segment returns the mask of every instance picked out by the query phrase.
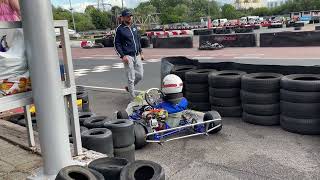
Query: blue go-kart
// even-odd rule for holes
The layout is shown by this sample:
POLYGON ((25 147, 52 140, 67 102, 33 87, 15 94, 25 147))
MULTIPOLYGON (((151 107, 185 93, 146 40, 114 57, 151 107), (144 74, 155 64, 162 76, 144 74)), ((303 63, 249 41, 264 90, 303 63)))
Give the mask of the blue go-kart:
POLYGON ((135 141, 135 145, 137 149, 144 147, 148 143, 161 143, 179 139, 201 135, 207 135, 219 132, 222 128, 222 122, 220 114, 215 111, 210 111, 205 113, 192 110, 185 110, 181 112, 173 114, 168 114, 167 110, 153 108, 164 100, 164 95, 160 89, 153 88, 139 94, 133 103, 128 104, 126 110, 116 112, 117 119, 128 119, 134 121, 135 141))

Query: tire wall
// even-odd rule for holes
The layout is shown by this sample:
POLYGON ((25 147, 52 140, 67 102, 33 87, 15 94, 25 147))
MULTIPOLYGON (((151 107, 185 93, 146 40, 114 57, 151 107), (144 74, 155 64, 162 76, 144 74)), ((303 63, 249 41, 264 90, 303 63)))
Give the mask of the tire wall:
POLYGON ((264 33, 260 34, 260 47, 289 47, 310 46, 319 46, 320 44, 320 32, 318 31, 306 31, 302 32, 286 32, 268 33, 264 33))
POLYGON ((160 38, 155 38, 153 41, 153 48, 193 48, 193 37, 191 36, 187 36, 185 37, 178 37, 160 38))
POLYGON ((221 44, 225 47, 256 47, 256 35, 253 33, 248 33, 246 34, 230 34, 212 35, 208 35, 200 36, 199 44, 199 48, 204 42, 208 41, 213 44, 213 43, 217 43, 221 44))

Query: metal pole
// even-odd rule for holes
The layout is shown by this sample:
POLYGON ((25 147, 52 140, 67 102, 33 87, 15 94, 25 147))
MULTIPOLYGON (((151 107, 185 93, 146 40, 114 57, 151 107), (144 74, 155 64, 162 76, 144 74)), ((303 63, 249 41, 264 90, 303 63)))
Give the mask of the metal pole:
POLYGON ((124 6, 123 5, 123 0, 122 1, 122 6, 121 10, 123 10, 124 6))
POLYGON ((72 16, 73 25, 75 32, 77 32, 76 29, 75 21, 74 16, 74 14, 72 6, 71 0, 69 0, 70 5, 70 9, 72 16))
POLYGON ((32 91, 35 105, 37 109, 37 121, 39 129, 39 137, 42 157, 43 159, 43 172, 39 172, 40 176, 51 177, 57 174, 61 168, 72 164, 70 148, 68 137, 67 121, 64 101, 62 91, 62 85, 60 77, 58 51, 56 47, 54 26, 53 25, 53 17, 51 4, 50 0, 20 0, 22 19, 25 41, 26 50, 32 82, 32 91))

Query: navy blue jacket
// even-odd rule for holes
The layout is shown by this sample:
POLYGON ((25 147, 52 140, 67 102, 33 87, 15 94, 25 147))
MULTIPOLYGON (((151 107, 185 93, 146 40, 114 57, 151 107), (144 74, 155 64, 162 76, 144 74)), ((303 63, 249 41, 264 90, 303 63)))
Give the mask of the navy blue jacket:
POLYGON ((140 36, 139 36, 137 27, 135 25, 127 26, 124 24, 122 24, 118 26, 116 30, 116 35, 114 40, 115 48, 118 54, 121 58, 126 55, 133 56, 135 56, 142 52, 140 41, 140 36))

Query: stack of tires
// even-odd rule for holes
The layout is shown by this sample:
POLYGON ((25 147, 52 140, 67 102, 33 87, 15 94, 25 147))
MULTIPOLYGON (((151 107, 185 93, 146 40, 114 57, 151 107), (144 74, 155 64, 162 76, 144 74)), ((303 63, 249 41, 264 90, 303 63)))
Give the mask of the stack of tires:
POLYGON ((209 78, 208 80, 210 88, 209 89, 211 109, 217 111, 224 117, 241 117, 242 113, 241 101, 240 100, 241 77, 247 73, 240 71, 225 70, 225 71, 213 72, 209 74, 209 78))
POLYGON ((150 42, 148 38, 149 37, 142 37, 140 40, 141 48, 146 48, 150 47, 150 42))
POLYGON ((82 100, 82 105, 80 111, 85 112, 90 112, 90 108, 89 99, 88 93, 85 89, 85 88, 81 86, 77 86, 76 88, 76 92, 77 98, 78 100, 82 100))
POLYGON ((196 70, 193 70, 186 73, 185 76, 184 86, 185 90, 185 96, 187 99, 189 103, 189 107, 194 110, 203 111, 208 111, 212 108, 211 107, 209 100, 209 96, 208 77, 209 73, 217 70, 211 69, 200 69, 196 70))
POLYGON ((296 133, 313 135, 314 134, 320 134, 320 75, 316 74, 294 74, 292 75, 284 76, 281 81, 281 91, 280 95, 281 99, 281 118, 280 123, 282 128, 288 131, 296 133))
POLYGON ((109 121, 105 123, 104 122, 104 126, 112 131, 114 154, 115 157, 124 158, 128 160, 129 162, 133 162, 135 159, 135 142, 134 125, 133 121, 131 121, 127 119, 114 119, 116 120, 109 121))
POLYGON ((279 96, 280 86, 280 81, 283 75, 274 73, 252 73, 254 74, 249 74, 242 76, 241 87, 242 87, 241 94, 242 107, 244 112, 242 117, 243 121, 254 124, 261 125, 271 126, 272 125, 278 125, 280 117, 280 105, 279 101, 280 95, 279 96))
MULTIPOLYGON (((81 134, 82 143, 83 147, 87 149, 96 151, 109 156, 109 157, 113 157, 114 155, 113 138, 112 131, 104 127, 104 124, 109 121, 108 117, 104 116, 92 116, 87 118, 86 118, 83 123, 84 127, 85 127, 89 130, 82 128, 79 130, 82 131, 81 134)), ((82 121, 80 117, 80 126, 82 121)))
MULTIPOLYGON (((192 65, 176 65, 178 66, 174 66, 170 73, 173 74, 174 74, 181 78, 181 79, 185 84, 185 74, 188 72, 196 69, 196 66, 192 65)), ((185 88, 183 88, 183 94, 185 97, 185 88)))
POLYGON ((142 180, 165 180, 165 172, 163 167, 155 162, 143 160, 138 160, 131 163, 126 160, 126 159, 105 157, 107 158, 103 158, 97 159, 89 163, 88 167, 81 166, 77 165, 68 166, 61 169, 55 179, 58 180, 69 180, 73 179, 78 180, 135 180, 133 179, 142 180))

